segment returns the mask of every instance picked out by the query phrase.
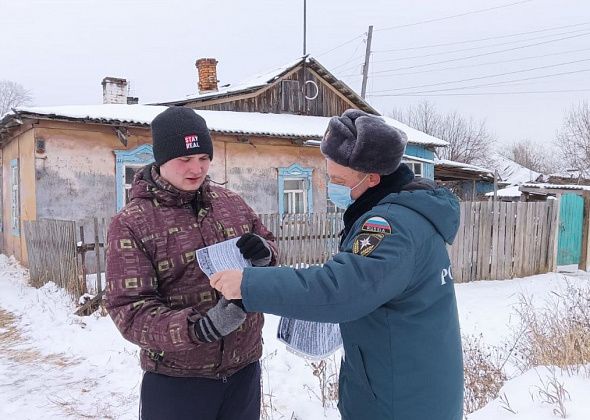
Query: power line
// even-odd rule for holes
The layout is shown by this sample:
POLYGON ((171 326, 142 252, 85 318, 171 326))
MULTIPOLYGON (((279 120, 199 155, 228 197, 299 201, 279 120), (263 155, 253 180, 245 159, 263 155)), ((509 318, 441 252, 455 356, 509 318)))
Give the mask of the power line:
MULTIPOLYGON (((499 43, 472 47, 453 50, 447 51, 442 51, 433 53, 425 54, 414 56, 393 58, 389 59, 381 60, 376 61, 376 63, 382 63, 395 61, 408 60, 419 58, 423 58, 436 56, 468 51, 479 50, 493 47, 516 44, 540 39, 544 39, 548 37, 552 37, 566 35, 583 32, 589 30, 586 28, 584 29, 579 29, 572 31, 564 32, 557 34, 542 35, 542 36, 526 39, 499 43)), ((590 33, 589 31, 584 33, 590 33)))
POLYGON ((500 95, 507 95, 530 94, 536 94, 559 93, 569 93, 586 92, 590 92, 590 89, 568 89, 564 90, 556 90, 534 91, 499 92, 477 93, 449 93, 417 94, 386 95, 374 95, 372 94, 366 95, 372 97, 382 97, 397 96, 420 97, 443 96, 477 96, 500 95))
MULTIPOLYGON (((573 71, 557 73, 552 74, 519 79, 510 80, 477 85, 473 85, 461 87, 455 87, 451 88, 428 90, 429 91, 408 92, 395 94, 381 95, 384 96, 403 96, 406 94, 415 94, 432 93, 475 88, 494 86, 513 83, 516 82, 535 80, 558 76, 574 74, 579 73, 586 72, 590 71, 590 68, 573 71)), ((378 91, 381 92, 389 92, 387 91, 378 91)))
POLYGON ((325 55, 354 41, 359 38, 363 37, 365 35, 364 33, 362 34, 357 36, 331 49, 315 55, 317 57, 324 55, 325 55))
MULTIPOLYGON (((546 58, 546 57, 562 55, 590 50, 590 48, 581 48, 583 49, 578 49, 546 54, 540 55, 516 58, 517 59, 503 60, 467 65, 446 67, 437 69, 431 69, 401 73, 387 74, 383 74, 373 77, 394 77, 408 75, 413 75, 425 73, 429 73, 450 70, 464 69, 469 68, 502 64, 539 58, 546 58)), ((346 77, 353 76, 355 75, 348 74, 340 77, 346 77)))
POLYGON ((462 44, 478 42, 499 39, 531 34, 536 33, 551 31, 558 29, 562 29, 586 25, 588 25, 590 22, 581 23, 570 25, 560 26, 525 32, 503 35, 489 37, 485 38, 481 38, 473 40, 467 40, 444 43, 427 45, 423 46, 419 46, 395 49, 381 50, 375 50, 374 53, 400 52, 404 51, 424 49, 444 46, 448 46, 462 44))
POLYGON ((374 73, 388 73, 397 71, 402 70, 406 70, 440 64, 465 60, 485 56, 511 51, 552 43, 557 42, 568 39, 576 38, 589 35, 590 32, 552 40, 516 47, 493 51, 485 53, 478 54, 462 57, 427 63, 410 66, 400 67, 392 69, 377 71, 374 73))
MULTIPOLYGON (((352 75, 356 76, 358 74, 360 75, 362 72, 362 63, 358 62, 356 63, 354 63, 354 65, 348 67, 340 70, 340 72, 345 73, 345 72, 354 71, 355 69, 359 70, 359 72, 352 75)), ((359 57, 359 61, 361 58, 362 57, 359 57)), ((350 74, 346 75, 349 76, 350 76, 350 74)))
POLYGON ((400 91, 419 88, 438 86, 447 84, 460 83, 471 81, 504 76, 508 75, 521 73, 556 67, 572 64, 583 62, 590 61, 590 58, 566 62, 543 66, 501 73, 489 75, 457 80, 441 82, 436 83, 419 85, 406 87, 397 88, 386 90, 380 92, 389 92, 400 91))
POLYGON ((340 70, 341 72, 352 71, 353 69, 362 65, 363 64, 359 62, 364 58, 364 55, 357 55, 357 56, 339 65, 340 66, 333 67, 329 70, 332 72, 341 67, 346 66, 340 70), (349 64, 353 63, 353 65, 349 64))
POLYGON ((360 40, 362 41, 358 43, 357 46, 351 55, 348 60, 347 60, 343 63, 334 67, 332 67, 332 71, 341 67, 345 66, 355 60, 360 57, 364 57, 364 55, 355 57, 355 55, 357 52, 360 46, 363 45, 364 41, 365 40, 360 40))
POLYGON ((383 31, 408 27, 431 23, 452 19, 469 15, 483 13, 495 10, 518 5, 531 2, 536 0, 523 0, 489 8, 476 10, 448 16, 439 18, 435 18, 416 22, 408 24, 399 25, 383 28, 375 31, 383 31))

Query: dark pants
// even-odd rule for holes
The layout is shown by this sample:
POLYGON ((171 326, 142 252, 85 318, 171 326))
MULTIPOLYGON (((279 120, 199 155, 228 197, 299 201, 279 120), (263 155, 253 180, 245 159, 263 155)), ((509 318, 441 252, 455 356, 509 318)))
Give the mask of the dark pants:
POLYGON ((260 416, 261 389, 260 374, 260 364, 256 362, 247 366, 224 381, 220 380, 201 378, 184 378, 167 376, 150 372, 145 372, 141 387, 140 420, 259 420, 260 416))

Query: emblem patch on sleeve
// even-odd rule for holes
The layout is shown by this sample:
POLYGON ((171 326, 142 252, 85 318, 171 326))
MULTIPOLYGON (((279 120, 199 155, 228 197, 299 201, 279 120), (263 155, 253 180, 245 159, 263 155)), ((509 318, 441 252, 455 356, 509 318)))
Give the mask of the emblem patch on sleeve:
POLYGON ((366 256, 370 255, 378 246, 386 235, 379 233, 360 233, 354 240, 352 247, 352 252, 357 255, 366 256))
POLYGON ((384 218, 380 217, 371 217, 364 222, 361 228, 361 232, 370 232, 375 233, 390 234, 392 233, 392 229, 389 223, 384 218))

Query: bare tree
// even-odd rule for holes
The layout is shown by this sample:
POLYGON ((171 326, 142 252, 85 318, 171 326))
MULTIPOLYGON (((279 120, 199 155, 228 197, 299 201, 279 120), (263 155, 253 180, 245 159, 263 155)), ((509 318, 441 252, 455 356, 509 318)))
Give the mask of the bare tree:
POLYGON ((557 145, 559 146, 562 158, 572 169, 578 170, 583 177, 590 178, 590 105, 586 100, 573 107, 566 116, 562 127, 557 136, 557 145))
POLYGON ((0 80, 0 117, 12 109, 11 108, 23 105, 29 105, 32 101, 32 97, 31 93, 18 83, 6 80, 0 80))
POLYGON ((404 109, 394 108, 390 116, 401 122, 425 133, 433 136, 440 131, 441 123, 441 115, 439 115, 434 105, 430 102, 424 101, 415 106, 404 109))
POLYGON ((394 109, 390 116, 416 129, 448 142, 449 146, 436 149, 438 156, 442 158, 465 163, 482 164, 488 161, 491 151, 491 147, 495 141, 492 135, 488 132, 485 121, 477 121, 472 118, 467 119, 456 112, 446 113, 438 112, 433 104, 426 101, 405 110, 394 109))
POLYGON ((523 166, 534 171, 547 174, 555 171, 556 167, 549 153, 539 144, 534 144, 529 140, 521 140, 515 142, 510 145, 501 154, 506 157, 523 166))

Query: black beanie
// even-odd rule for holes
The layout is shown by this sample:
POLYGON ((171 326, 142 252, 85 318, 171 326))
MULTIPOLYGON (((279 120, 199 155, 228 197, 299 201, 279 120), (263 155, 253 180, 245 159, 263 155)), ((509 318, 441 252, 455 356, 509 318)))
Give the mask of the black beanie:
POLYGON ((153 145, 153 153, 156 164, 160 166, 170 160, 178 157, 199 154, 208 154, 211 159, 213 158, 213 148, 211 136, 204 119, 196 113, 193 109, 182 107, 170 107, 155 117, 152 122, 151 126, 153 145))
POLYGON ((364 173, 377 173, 381 175, 387 175, 396 171, 401 162, 407 142, 407 137, 404 132, 389 125, 380 117, 368 114, 362 111, 354 109, 348 109, 339 117, 332 117, 329 122, 327 130, 320 144, 321 151, 324 156, 339 164, 364 173))

